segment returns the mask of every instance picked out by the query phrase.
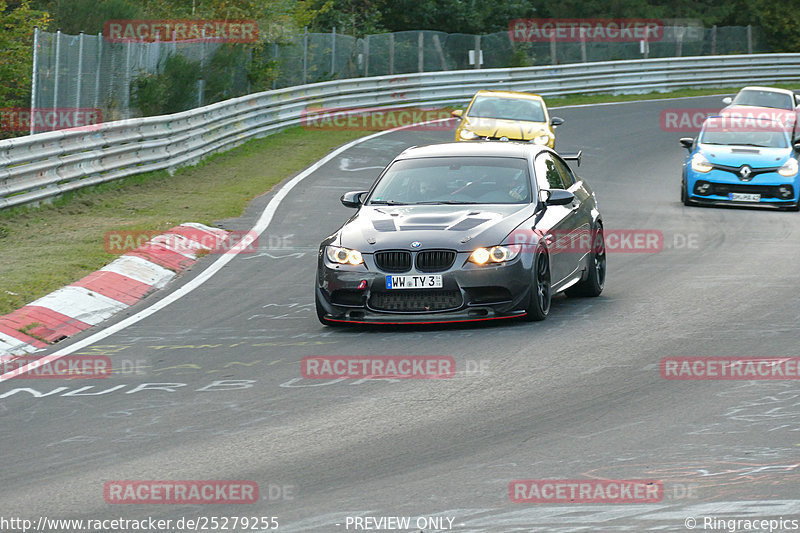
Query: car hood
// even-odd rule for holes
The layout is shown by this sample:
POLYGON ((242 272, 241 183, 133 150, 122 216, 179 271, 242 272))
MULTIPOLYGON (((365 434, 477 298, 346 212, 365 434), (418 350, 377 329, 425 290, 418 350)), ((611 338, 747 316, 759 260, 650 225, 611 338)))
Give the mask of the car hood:
POLYGON ((761 148, 749 146, 721 146, 700 144, 700 151, 708 160, 711 164, 715 164, 736 167, 746 164, 754 168, 764 168, 780 166, 787 161, 791 153, 791 148, 761 148))
POLYGON ((792 125, 796 119, 796 111, 777 108, 773 108, 757 106, 747 106, 731 104, 720 111, 720 115, 731 116, 741 116, 746 118, 761 119, 771 119, 780 121, 785 125, 792 125))
POLYGON ((503 205, 493 204, 489 205, 427 205, 405 206, 363 206, 339 231, 340 245, 368 253, 385 249, 402 249, 413 250, 411 242, 420 242, 419 249, 443 248, 468 251, 480 246, 490 246, 500 244, 518 226, 533 214, 534 206, 530 204, 503 205))
POLYGON ((482 137, 506 137, 510 139, 521 140, 531 140, 540 135, 549 135, 550 131, 546 122, 535 122, 511 120, 470 117, 466 117, 464 127, 469 130, 482 137))

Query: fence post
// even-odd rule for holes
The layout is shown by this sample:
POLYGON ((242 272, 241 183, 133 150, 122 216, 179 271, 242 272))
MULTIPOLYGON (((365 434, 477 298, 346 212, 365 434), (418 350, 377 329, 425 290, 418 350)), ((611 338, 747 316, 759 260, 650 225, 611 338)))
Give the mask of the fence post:
POLYGON ((747 51, 748 55, 753 53, 752 38, 752 27, 749 23, 747 26, 747 51))
POLYGON ((716 55, 716 44, 717 30, 717 26, 713 24, 711 32, 711 55, 716 55))
MULTIPOLYGON (((277 42, 273 44, 273 58, 276 64, 277 65, 279 53, 278 46, 277 42)), ((272 86, 273 90, 277 89, 277 76, 273 78, 272 86)), ((276 73, 280 71, 276 69, 276 73)))
POLYGON ((94 109, 99 109, 100 78, 101 73, 102 51, 102 47, 103 41, 101 32, 98 32, 97 39, 97 63, 96 67, 95 88, 94 105, 94 109))
POLYGON ((79 34, 78 67, 78 71, 76 81, 76 110, 81 108, 80 102, 81 102, 82 83, 83 67, 83 61, 84 41, 85 35, 82 30, 79 34))
POLYGON ((422 31, 418 31, 418 72, 424 72, 424 47, 423 49, 424 41, 424 34, 422 31))
POLYGON ((580 38, 581 58, 581 62, 586 63, 587 61, 587 51, 586 44, 585 31, 582 26, 580 29, 580 38))
POLYGON ((123 93, 124 97, 123 102, 123 118, 126 119, 130 118, 130 89, 131 75, 130 71, 131 49, 131 42, 129 39, 126 44, 125 72, 123 77, 124 81, 123 93))
MULTIPOLYGON (((56 34, 56 50, 54 82, 53 108, 53 112, 55 112, 58 105, 58 97, 60 73, 60 62, 61 40, 61 31, 59 27, 56 34)), ((53 127, 54 131, 57 127, 57 120, 53 127)))
POLYGON ((389 36, 389 74, 392 75, 394 74, 394 33, 390 33, 389 36))
POLYGON ((33 135, 35 130, 35 119, 36 101, 38 85, 37 83, 38 73, 38 69, 39 27, 35 25, 34 30, 33 50, 32 67, 31 90, 31 106, 29 124, 29 134, 33 135))
POLYGON ((675 29, 676 37, 676 57, 682 57, 682 48, 683 40, 684 36, 688 29, 684 26, 680 26, 675 29))
POLYGON ((558 64, 557 55, 557 47, 555 37, 555 32, 551 32, 550 44, 551 64, 555 65, 558 64))
POLYGON ((336 46, 336 28, 334 25, 332 28, 331 61, 331 77, 333 77, 335 73, 336 46))
POLYGON ((481 69, 481 35, 475 35, 474 42, 475 53, 475 57, 474 68, 477 69, 481 69))
POLYGON ((367 77, 369 76, 369 50, 370 36, 369 34, 365 36, 364 52, 364 76, 367 77))
POLYGON ((307 71, 308 49, 308 30, 307 25, 304 29, 303 46, 303 84, 305 85, 307 82, 307 71))

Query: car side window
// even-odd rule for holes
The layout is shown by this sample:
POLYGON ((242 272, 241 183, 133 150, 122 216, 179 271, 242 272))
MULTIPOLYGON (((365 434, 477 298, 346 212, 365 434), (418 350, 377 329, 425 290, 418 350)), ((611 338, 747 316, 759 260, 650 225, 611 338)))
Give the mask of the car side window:
POLYGON ((576 180, 570 168, 564 161, 557 157, 554 157, 555 164, 561 175, 563 183, 567 189, 575 184, 576 180))
POLYGON ((556 162, 550 153, 544 152, 537 156, 535 160, 534 167, 538 184, 541 189, 566 189, 561 173, 557 166, 556 162))

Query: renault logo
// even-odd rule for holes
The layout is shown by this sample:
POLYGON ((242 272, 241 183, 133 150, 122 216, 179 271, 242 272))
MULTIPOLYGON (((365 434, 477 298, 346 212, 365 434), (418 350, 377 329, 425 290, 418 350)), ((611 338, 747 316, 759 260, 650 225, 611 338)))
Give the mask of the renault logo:
POLYGON ((410 246, 413 248, 418 248, 421 246, 421 242, 417 241, 415 241, 410 244, 410 246))
POLYGON ((748 165, 744 165, 739 169, 739 174, 742 180, 748 180, 750 176, 752 173, 752 169, 748 165))

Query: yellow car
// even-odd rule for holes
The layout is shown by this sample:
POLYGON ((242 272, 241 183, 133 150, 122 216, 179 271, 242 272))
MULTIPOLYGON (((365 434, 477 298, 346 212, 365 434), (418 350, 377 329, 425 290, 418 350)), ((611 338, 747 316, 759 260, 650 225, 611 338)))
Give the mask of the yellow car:
POLYGON ((455 134, 455 141, 465 141, 485 139, 492 140, 505 140, 526 141, 555 148, 554 127, 564 123, 564 119, 557 117, 550 118, 546 105, 542 97, 536 94, 520 92, 479 90, 474 96, 465 112, 461 110, 452 111, 452 115, 461 119, 455 134))

